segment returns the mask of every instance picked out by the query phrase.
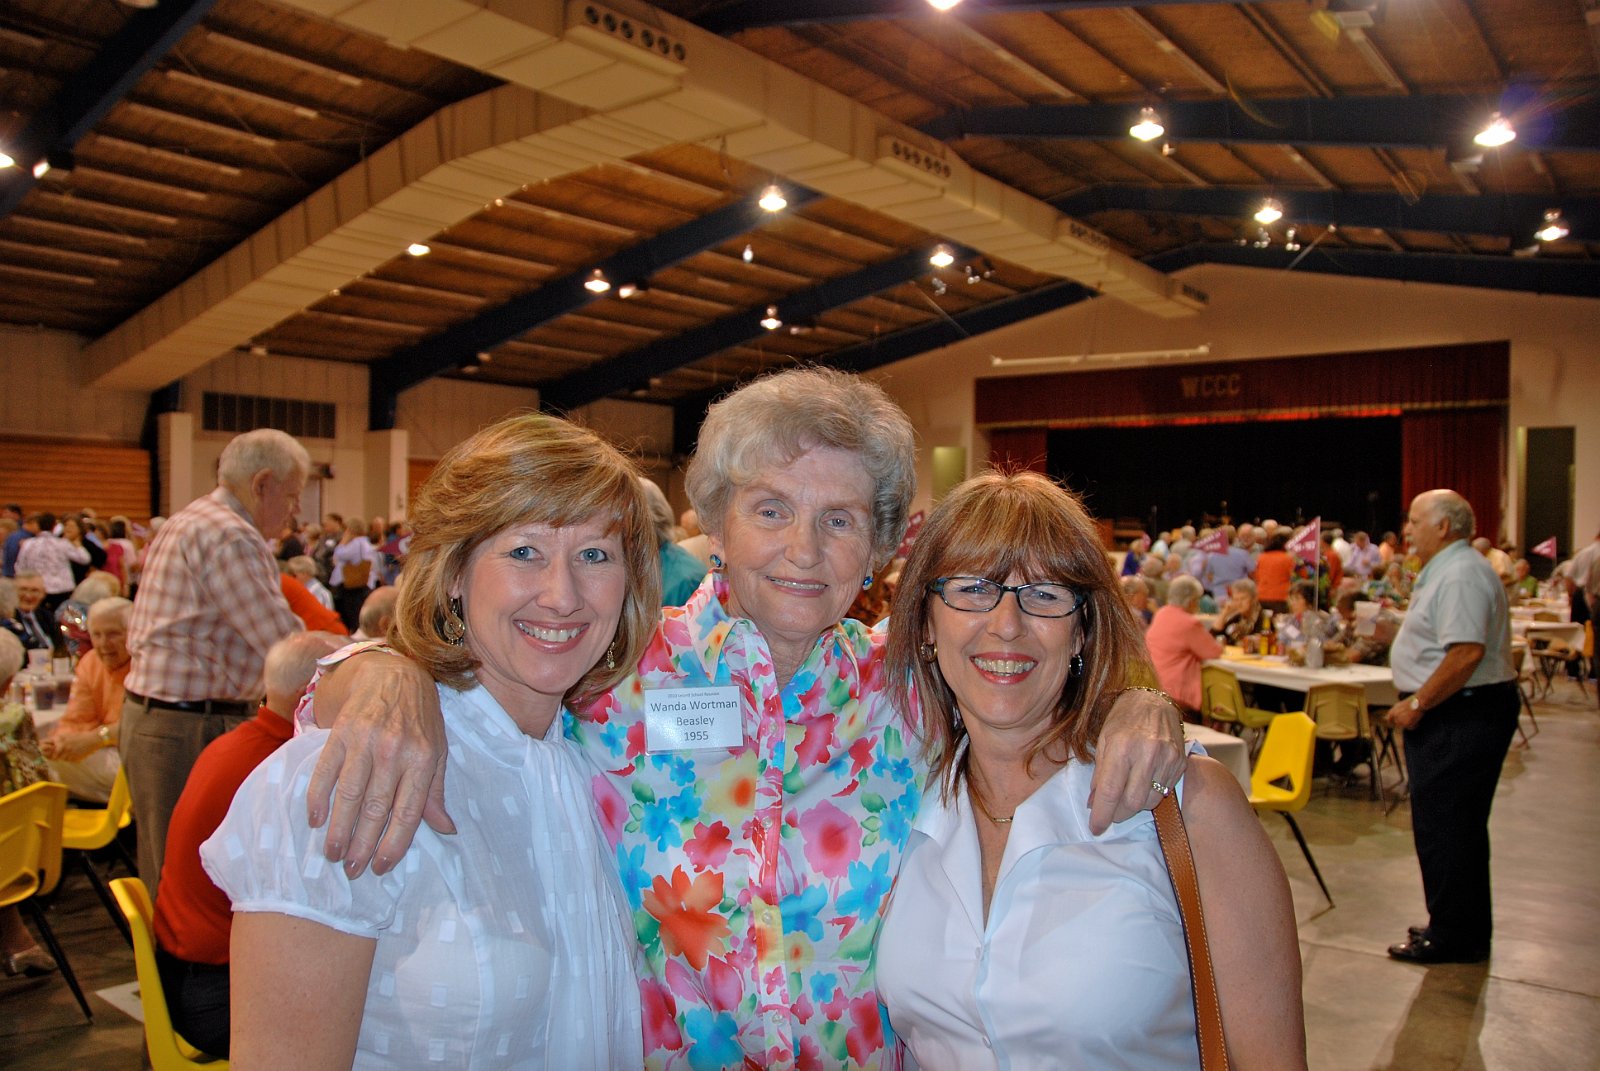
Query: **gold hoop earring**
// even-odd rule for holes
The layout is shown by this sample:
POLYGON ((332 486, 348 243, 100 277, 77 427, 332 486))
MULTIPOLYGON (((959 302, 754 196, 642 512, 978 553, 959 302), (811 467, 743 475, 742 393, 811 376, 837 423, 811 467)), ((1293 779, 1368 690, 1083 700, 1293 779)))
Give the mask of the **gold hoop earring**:
POLYGON ((918 651, 919 658, 925 663, 933 663, 937 657, 937 649, 935 645, 924 642, 919 646, 918 651))
POLYGON ((466 632, 466 628, 462 613, 461 601, 458 597, 450 599, 441 624, 441 634, 446 641, 453 646, 461 646, 466 632))

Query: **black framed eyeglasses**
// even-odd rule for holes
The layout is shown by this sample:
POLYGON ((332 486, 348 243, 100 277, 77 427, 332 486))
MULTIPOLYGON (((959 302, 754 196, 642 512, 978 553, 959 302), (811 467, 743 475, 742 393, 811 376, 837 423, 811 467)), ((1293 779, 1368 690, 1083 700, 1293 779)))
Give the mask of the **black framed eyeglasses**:
POLYGON ((939 595, 945 604, 955 610, 967 612, 987 612, 996 608, 1007 592, 1015 593, 1020 609, 1027 615, 1044 618, 1063 618, 1071 616, 1083 606, 1086 597, 1083 593, 1060 583, 1044 582, 1016 585, 1004 585, 983 577, 954 576, 937 578, 926 586, 928 591, 939 595))

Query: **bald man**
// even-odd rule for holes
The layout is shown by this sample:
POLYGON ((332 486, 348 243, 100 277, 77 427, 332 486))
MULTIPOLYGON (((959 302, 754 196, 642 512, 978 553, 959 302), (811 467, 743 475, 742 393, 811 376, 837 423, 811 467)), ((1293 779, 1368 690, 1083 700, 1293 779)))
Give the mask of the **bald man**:
POLYGON ((1389 722, 1402 729, 1410 779, 1413 830, 1429 915, 1428 925, 1410 928, 1407 940, 1388 948, 1393 958, 1423 964, 1487 961, 1492 933, 1488 820, 1502 766, 1518 721, 1519 700, 1511 654, 1508 603, 1500 577, 1470 543, 1475 522, 1471 506, 1457 492, 1442 489, 1422 493, 1412 502, 1405 532, 1409 547, 1422 563, 1406 617, 1390 653, 1395 683, 1403 698, 1389 713, 1389 722))

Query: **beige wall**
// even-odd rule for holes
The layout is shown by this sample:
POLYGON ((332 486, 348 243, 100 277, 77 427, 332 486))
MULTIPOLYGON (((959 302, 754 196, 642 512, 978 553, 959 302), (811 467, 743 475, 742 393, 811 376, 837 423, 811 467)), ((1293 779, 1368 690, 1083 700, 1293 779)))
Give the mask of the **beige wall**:
MULTIPOLYGON (((1108 300, 1082 304, 887 367, 875 375, 908 411, 920 435, 919 506, 927 503, 934 446, 965 446, 970 468, 983 465, 988 443, 973 425, 973 383, 978 376, 999 374, 989 358, 1176 349, 1210 343, 1210 360, 1231 360, 1510 338, 1512 350, 1507 532, 1518 539, 1520 497, 1514 453, 1517 429, 1533 426, 1576 427, 1576 532, 1580 545, 1600 528, 1600 301, 1205 265, 1180 275, 1212 296, 1210 307, 1196 318, 1163 321, 1108 300)), ((67 333, 0 328, 0 433, 137 442, 149 397, 142 392, 101 391, 80 386, 83 340, 67 333)), ((366 370, 357 365, 228 354, 184 380, 184 406, 197 417, 204 389, 330 401, 338 405, 339 438, 306 443, 315 460, 333 463, 337 475, 324 488, 323 508, 363 516, 386 511, 366 501, 366 370)), ((433 380, 401 395, 398 424, 408 432, 410 457, 437 458, 455 443, 510 412, 537 406, 538 392, 459 380, 433 380)), ((681 509, 681 473, 670 468, 671 414, 665 407, 611 399, 581 409, 573 416, 632 451, 681 509)), ((196 433, 192 458, 194 485, 200 492, 214 484, 215 461, 227 436, 196 433)))
MULTIPOLYGON (((927 503, 934 446, 966 446, 973 470, 987 459, 987 439, 973 424, 973 383, 978 377, 1007 374, 991 366, 991 358, 1185 349, 1209 342, 1207 362, 1504 339, 1511 340, 1511 391, 1506 531, 1517 540, 1520 502, 1514 448, 1518 427, 1574 426, 1576 442, 1575 531, 1581 546, 1600 526, 1600 300, 1545 296, 1211 265, 1183 271, 1179 277, 1211 295, 1209 308, 1194 318, 1167 320, 1148 316, 1108 299, 1086 302, 886 367, 874 375, 905 408, 919 431, 919 508, 927 503)), ((1016 374, 1074 370, 1065 364, 1019 369, 1016 374)), ((1117 366, 1095 363, 1091 370, 1117 366)))

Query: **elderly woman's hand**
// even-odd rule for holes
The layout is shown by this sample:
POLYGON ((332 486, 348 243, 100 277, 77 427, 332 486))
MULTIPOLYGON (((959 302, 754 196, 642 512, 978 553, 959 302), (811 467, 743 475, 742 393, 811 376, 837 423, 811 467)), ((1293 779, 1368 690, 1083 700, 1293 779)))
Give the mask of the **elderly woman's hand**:
POLYGON ((1182 777, 1186 764, 1182 722, 1174 705, 1158 692, 1144 689, 1132 689, 1122 692, 1108 714, 1098 742, 1091 785, 1090 831, 1102 834, 1113 821, 1122 821, 1159 804, 1163 794, 1152 786, 1155 782, 1170 788, 1182 777))
POLYGON ((445 736, 436 687, 426 672, 408 659, 371 652, 353 657, 319 682, 314 694, 319 724, 334 724, 307 791, 308 817, 313 828, 329 823, 323 850, 329 861, 343 860, 346 873, 355 878, 371 860, 375 873, 385 873, 402 858, 422 820, 441 833, 456 832, 444 806, 445 736))

